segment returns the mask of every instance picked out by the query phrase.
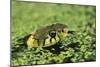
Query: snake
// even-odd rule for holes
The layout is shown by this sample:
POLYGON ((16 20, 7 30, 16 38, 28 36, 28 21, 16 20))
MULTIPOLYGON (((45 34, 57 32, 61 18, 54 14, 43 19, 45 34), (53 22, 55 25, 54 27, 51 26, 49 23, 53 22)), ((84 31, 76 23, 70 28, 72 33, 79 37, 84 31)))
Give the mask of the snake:
POLYGON ((29 48, 42 47, 48 47, 54 45, 60 41, 64 40, 64 39, 68 34, 67 35, 68 31, 68 26, 64 24, 60 23, 54 23, 56 24, 52 24, 38 29, 34 32, 33 32, 30 34, 24 37, 28 39, 25 39, 25 43, 29 48))

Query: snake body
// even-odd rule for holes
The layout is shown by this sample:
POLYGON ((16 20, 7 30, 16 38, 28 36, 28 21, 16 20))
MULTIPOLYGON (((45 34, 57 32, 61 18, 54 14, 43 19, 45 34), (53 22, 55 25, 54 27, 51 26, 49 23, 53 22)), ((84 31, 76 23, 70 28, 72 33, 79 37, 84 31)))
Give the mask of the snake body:
POLYGON ((53 24, 42 28, 37 30, 33 33, 30 34, 25 42, 26 42, 27 46, 31 48, 34 47, 47 47, 53 45, 54 45, 58 42, 64 39, 67 35, 68 29, 67 25, 59 23, 55 23, 57 24, 53 24))

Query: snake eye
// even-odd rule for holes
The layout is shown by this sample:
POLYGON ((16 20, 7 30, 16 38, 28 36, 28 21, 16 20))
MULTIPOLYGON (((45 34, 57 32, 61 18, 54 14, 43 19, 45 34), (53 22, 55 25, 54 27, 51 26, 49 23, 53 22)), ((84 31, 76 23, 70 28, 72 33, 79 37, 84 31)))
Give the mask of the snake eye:
POLYGON ((56 34, 56 31, 52 31, 48 34, 53 38, 55 38, 56 34))

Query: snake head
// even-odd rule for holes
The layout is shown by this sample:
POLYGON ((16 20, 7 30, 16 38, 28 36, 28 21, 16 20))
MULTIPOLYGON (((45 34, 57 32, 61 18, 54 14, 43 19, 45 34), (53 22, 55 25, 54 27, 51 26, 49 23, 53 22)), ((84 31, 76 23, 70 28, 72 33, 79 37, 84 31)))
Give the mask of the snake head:
POLYGON ((58 42, 64 39, 67 35, 68 29, 67 25, 59 23, 55 23, 57 24, 53 24, 42 28, 38 29, 33 33, 31 33, 31 34, 27 40, 27 45, 30 47, 47 47, 53 45, 54 45, 58 42))

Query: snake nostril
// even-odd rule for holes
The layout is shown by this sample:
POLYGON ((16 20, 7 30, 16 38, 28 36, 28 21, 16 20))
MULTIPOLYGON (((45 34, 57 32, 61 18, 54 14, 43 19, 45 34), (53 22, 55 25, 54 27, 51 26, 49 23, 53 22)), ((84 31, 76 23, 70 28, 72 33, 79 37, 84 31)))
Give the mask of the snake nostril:
POLYGON ((64 30, 61 31, 64 32, 64 30))

